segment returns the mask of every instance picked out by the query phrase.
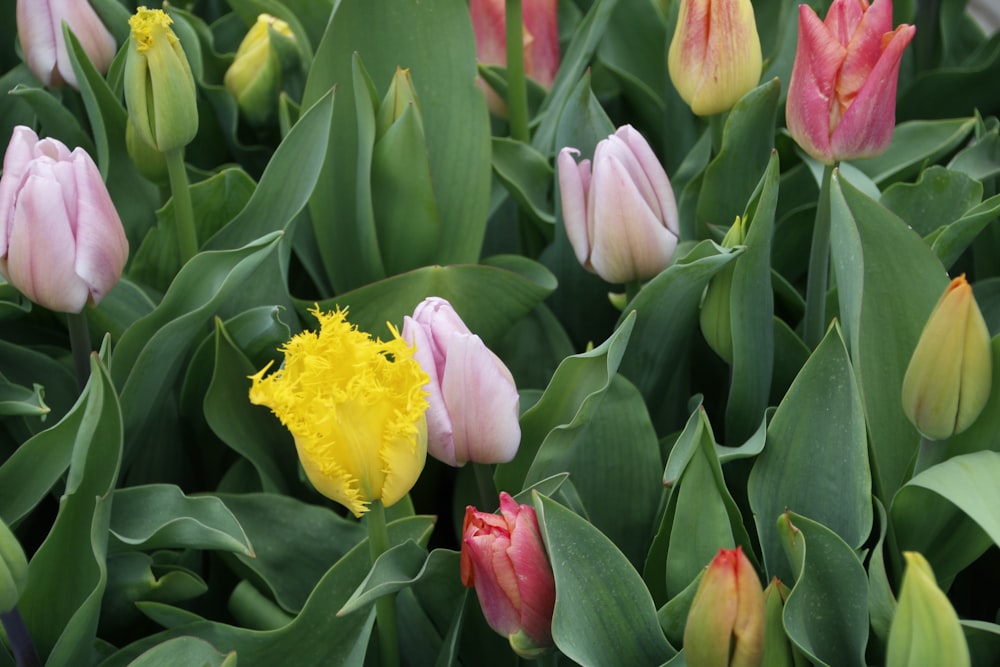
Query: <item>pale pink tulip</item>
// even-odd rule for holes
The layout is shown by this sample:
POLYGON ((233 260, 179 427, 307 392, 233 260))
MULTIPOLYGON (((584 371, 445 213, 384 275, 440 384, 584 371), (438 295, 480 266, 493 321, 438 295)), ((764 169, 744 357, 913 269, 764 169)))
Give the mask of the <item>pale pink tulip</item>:
POLYGON ((96 304, 117 284, 128 255, 128 245, 120 219, 96 166, 88 154, 78 147, 71 152, 63 143, 51 138, 41 139, 29 128, 18 125, 14 130, 4 158, 0 190, 0 273, 29 299, 51 310, 72 313, 79 313, 89 300, 96 304))
POLYGON ((592 167, 588 159, 576 164, 574 157, 580 151, 567 147, 560 151, 557 161, 563 216, 567 236, 581 265, 609 282, 618 284, 651 278, 668 266, 678 243, 679 227, 677 206, 669 180, 662 166, 644 138, 628 124, 597 144, 592 167))
POLYGON ((827 165, 837 161, 872 157, 884 151, 890 143, 895 123, 895 103, 899 67, 904 49, 913 38, 916 28, 905 23, 892 30, 892 0, 877 0, 870 5, 866 0, 835 0, 823 21, 806 5, 799 6, 799 39, 786 104, 786 122, 789 131, 805 152, 827 165))
POLYGON ((62 25, 64 21, 79 41, 81 46, 96 69, 103 74, 107 72, 116 51, 116 42, 87 0, 17 0, 16 17, 18 36, 30 70, 46 87, 60 87, 65 83, 74 88, 80 88, 72 67, 64 37, 62 25))
POLYGON ((500 515, 477 511, 473 506, 467 506, 463 527, 460 566, 462 582, 466 587, 474 587, 486 620, 496 632, 508 638, 515 651, 526 657, 533 657, 552 647, 551 622, 555 601, 555 583, 553 573, 543 545, 535 512, 530 505, 520 505, 503 491, 500 495, 500 515))
POLYGON ((460 466, 469 461, 480 463, 498 463, 510 461, 516 454, 520 441, 519 410, 519 396, 511 373, 499 358, 485 346, 481 338, 470 331, 447 300, 437 297, 430 297, 419 304, 411 317, 404 317, 402 338, 416 347, 415 358, 430 378, 427 416, 428 436, 428 452, 434 457, 452 466, 460 466))

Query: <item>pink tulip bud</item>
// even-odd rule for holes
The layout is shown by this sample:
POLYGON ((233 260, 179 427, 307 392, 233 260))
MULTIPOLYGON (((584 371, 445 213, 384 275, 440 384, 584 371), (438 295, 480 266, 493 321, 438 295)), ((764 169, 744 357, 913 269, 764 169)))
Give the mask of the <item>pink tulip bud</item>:
POLYGON ((528 505, 520 505, 503 491, 500 495, 500 515, 476 511, 471 505, 467 507, 462 533, 461 566, 462 583, 468 587, 475 587, 484 616, 491 627, 498 633, 508 638, 513 649, 522 657, 533 657, 552 647, 551 622, 555 601, 555 585, 553 573, 546 554, 534 509, 528 505))
MULTIPOLYGON (((560 59, 557 18, 557 0, 523 0, 522 11, 525 74, 546 89, 551 87, 559 67, 560 59)), ((476 40, 478 61, 485 65, 506 67, 506 33, 505 0, 470 0, 470 13, 476 40)), ((487 84, 479 80, 479 85, 485 92, 490 110, 501 117, 506 117, 506 105, 487 84)))
POLYGON ((786 122, 789 131, 805 152, 827 165, 837 161, 872 157, 884 151, 890 143, 895 123, 895 102, 899 67, 904 49, 913 38, 916 28, 906 23, 892 30, 892 0, 877 0, 869 6, 868 0, 834 0, 823 22, 807 4, 799 6, 799 39, 786 103, 786 122))
POLYGON ((451 466, 462 466, 468 461, 480 463, 498 463, 510 461, 517 452, 520 441, 519 410, 519 396, 511 373, 499 358, 487 348, 481 339, 470 331, 446 299, 431 296, 418 305, 411 317, 405 317, 401 337, 416 348, 415 358, 430 378, 427 415, 428 435, 428 453, 451 466))
POLYGON ((78 83, 72 67, 64 37, 62 25, 64 21, 76 37, 95 68, 103 74, 107 72, 116 51, 116 42, 87 0, 17 0, 16 17, 18 36, 30 70, 46 87, 61 87, 64 83, 78 89, 78 83))
POLYGON ((4 158, 0 190, 0 274, 32 301, 52 310, 73 313, 80 312, 89 300, 96 304, 117 284, 128 255, 128 245, 120 219, 94 162, 80 147, 70 151, 63 143, 51 138, 41 139, 29 128, 19 125, 14 130, 4 158))
POLYGON ((573 156, 580 151, 567 147, 560 151, 557 163, 562 202, 562 212, 567 236, 581 265, 609 282, 618 284, 651 278, 668 266, 677 246, 679 233, 677 204, 666 173, 645 139, 628 124, 597 144, 592 166, 587 159, 577 164, 573 156))
POLYGON ((706 570, 697 590, 688 615, 684 633, 684 650, 688 664, 703 667, 758 667, 761 663, 764 645, 764 629, 765 609, 763 592, 757 575, 741 548, 721 549, 706 570))

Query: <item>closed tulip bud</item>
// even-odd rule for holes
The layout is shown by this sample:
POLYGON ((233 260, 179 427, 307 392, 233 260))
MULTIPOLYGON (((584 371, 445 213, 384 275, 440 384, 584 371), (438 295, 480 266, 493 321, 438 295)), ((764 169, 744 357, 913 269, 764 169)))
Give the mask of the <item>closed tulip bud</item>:
POLYGON ((577 164, 573 156, 580 152, 573 148, 563 148, 558 155, 557 165, 562 204, 562 214, 568 239, 581 265, 609 282, 618 284, 651 278, 668 266, 677 247, 679 231, 677 206, 669 180, 663 168, 645 139, 628 124, 597 144, 592 167, 588 159, 577 164))
MULTIPOLYGON (((547 90, 552 86, 560 64, 560 59, 557 14, 557 0, 526 0, 522 6, 522 26, 525 74, 547 90)), ((507 66, 505 0, 471 0, 469 7, 476 41, 477 59, 482 65, 503 67, 507 66)), ((484 90, 490 111, 501 117, 507 117, 506 104, 480 79, 477 84, 484 90)))
POLYGON ((508 639, 514 651, 523 657, 535 657, 552 647, 551 622, 556 596, 554 577, 541 537, 535 511, 530 505, 520 505, 503 491, 500 495, 500 515, 477 511, 473 506, 467 507, 463 526, 460 567, 462 583, 468 587, 475 587, 482 611, 492 629, 508 639))
POLYGON ((131 31, 124 73, 124 92, 130 118, 138 135, 147 143, 163 153, 184 147, 194 138, 198 128, 198 115, 195 84, 188 60, 179 40, 170 27, 172 20, 165 12, 140 6, 137 11, 129 20, 131 31))
POLYGON ((809 664, 801 654, 797 647, 792 644, 786 634, 783 623, 783 609, 790 591, 779 579, 773 577, 769 585, 763 591, 765 611, 764 644, 762 658, 760 664, 769 667, 795 667, 809 664))
POLYGON ((408 69, 397 67, 386 95, 379 107, 376 119, 376 141, 382 138, 393 124, 398 120, 408 111, 412 109, 419 128, 423 129, 422 113, 418 96, 408 69))
POLYGON ((0 614, 5 614, 14 609, 27 583, 28 577, 28 563, 24 552, 18 540, 4 522, 0 519, 0 614))
MULTIPOLYGON (((733 360, 733 347, 730 298, 735 270, 735 265, 731 262, 712 278, 706 291, 701 307, 699 322, 704 338, 709 345, 722 359, 731 364, 733 360)), ((744 243, 746 235, 746 220, 738 217, 725 235, 722 245, 726 248, 733 248, 744 243)))
POLYGON ((761 48, 751 0, 682 0, 676 28, 668 52, 668 68, 670 77, 679 95, 697 115, 713 115, 728 111, 745 94, 756 86, 760 78, 762 66, 761 48))
POLYGON ((914 36, 915 26, 904 24, 892 29, 892 0, 877 0, 870 5, 867 0, 834 0, 823 22, 806 4, 799 5, 799 39, 786 102, 786 121, 788 129, 796 141, 809 155, 826 164, 878 155, 889 146, 895 123, 895 102, 899 67, 904 50, 914 36))
POLYGON ((412 316, 404 319, 402 337, 417 349, 414 356, 431 380, 427 386, 429 407, 427 412, 428 452, 434 457, 452 466, 462 466, 468 461, 479 463, 498 463, 510 461, 516 455, 520 441, 519 410, 519 396, 511 373, 500 359, 486 347, 481 338, 471 332, 446 299, 431 296, 418 305, 412 316))
POLYGON ((251 378, 250 402, 269 407, 292 434, 302 467, 317 491, 346 507, 358 518, 368 511, 368 504, 377 499, 387 508, 405 496, 416 482, 425 464, 427 431, 424 413, 428 405, 423 388, 429 379, 413 356, 414 351, 390 325, 394 339, 382 343, 348 323, 346 311, 323 313, 316 309, 312 311, 320 322, 320 332, 304 331, 283 345, 284 365, 266 377, 270 364, 251 378))
POLYGON ((0 190, 0 273, 29 299, 51 310, 78 314, 90 300, 95 305, 117 284, 128 257, 128 244, 120 219, 95 163, 81 147, 70 150, 56 139, 40 139, 31 129, 19 125, 14 130, 4 158, 0 190))
POLYGON ((16 18, 18 35, 29 69, 47 87, 57 88, 67 84, 75 89, 79 88, 69 55, 62 27, 64 22, 78 39, 82 48, 96 69, 103 74, 107 72, 116 51, 116 42, 87 0, 16 0, 16 18))
POLYGON ((887 667, 922 667, 928 665, 947 665, 951 667, 968 667, 970 663, 969 649, 956 613, 947 597, 937 585, 933 571, 924 557, 916 552, 903 552, 907 564, 896 610, 889 631, 886 663, 887 667))
POLYGON ((285 53, 295 52, 295 37, 287 23, 268 14, 261 14, 239 45, 233 62, 224 75, 224 86, 233 94, 244 117, 254 126, 263 126, 273 117, 277 109, 282 82, 283 66, 279 42, 285 42, 285 53))
POLYGON ((130 120, 126 125, 125 143, 128 154, 137 171, 144 177, 152 182, 162 186, 169 182, 169 175, 165 155, 139 137, 135 128, 130 120))
POLYGON ((697 590, 689 612, 684 634, 684 651, 687 663, 693 667, 756 667, 761 665, 764 641, 765 610, 763 592, 757 575, 741 548, 721 549, 707 569, 697 590))
POLYGON ((944 440, 967 429, 981 413, 990 395, 992 378, 992 356, 989 332, 972 290, 963 274, 952 281, 930 315, 915 349, 903 380, 902 401, 904 412, 922 435, 931 440, 944 440))

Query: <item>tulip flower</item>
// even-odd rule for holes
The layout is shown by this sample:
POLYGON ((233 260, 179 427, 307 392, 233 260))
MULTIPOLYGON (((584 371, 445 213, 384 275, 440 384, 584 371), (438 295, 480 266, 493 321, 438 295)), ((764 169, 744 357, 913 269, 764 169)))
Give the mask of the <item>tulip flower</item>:
POLYGON ((29 299, 51 310, 69 313, 80 313, 88 301, 98 304, 117 283, 128 257, 128 244, 120 219, 95 163, 81 147, 70 151, 63 143, 51 138, 41 139, 29 128, 19 125, 14 130, 4 158, 0 190, 0 273, 29 299))
POLYGON ((519 396, 511 373, 501 360, 485 346, 481 338, 470 331, 446 299, 431 296, 418 305, 412 317, 405 317, 401 337, 416 348, 415 357, 431 380, 427 386, 429 406, 427 413, 428 451, 434 457, 452 466, 462 466, 468 461, 479 463, 498 463, 510 461, 516 455, 520 440, 519 411, 519 396))
POLYGON ((684 651, 688 664, 699 667, 756 667, 760 665, 763 653, 765 608, 763 592, 757 574, 739 546, 734 549, 721 549, 706 570, 695 594, 688 616, 684 633, 684 651))
POLYGON ((931 440, 943 440, 968 428, 981 413, 990 395, 992 379, 992 355, 989 331, 964 274, 952 280, 930 315, 917 344, 903 380, 902 401, 904 412, 922 435, 931 440))
POLYGON ((567 236, 581 266, 612 283, 624 283, 652 278, 670 263, 677 245, 679 232, 677 206, 668 177, 646 140, 628 124, 597 144, 592 167, 588 159, 576 164, 574 157, 580 151, 568 147, 561 150, 557 160, 558 176, 562 201, 562 212, 567 236))
POLYGON ((147 143, 163 153, 186 146, 194 137, 198 128, 198 115, 195 84, 188 60, 179 40, 170 27, 172 19, 160 9, 150 10, 141 5, 129 21, 131 32, 124 71, 124 92, 130 118, 138 135, 147 143))
POLYGON ((248 121, 255 126, 265 125, 277 111, 279 93, 281 88, 283 64, 280 55, 282 51, 294 52, 295 37, 286 21, 261 13, 238 47, 234 60, 224 75, 224 85, 236 99, 238 107, 248 121), (278 45, 284 41, 284 48, 278 45))
POLYGON ((916 552, 904 552, 906 568, 895 614, 890 627, 886 660, 887 667, 921 667, 927 665, 947 665, 951 667, 968 667, 970 663, 970 652, 959 620, 948 598, 937 585, 933 571, 924 557, 916 552))
POLYGON ((521 505, 503 491, 500 495, 500 515, 476 511, 472 506, 467 507, 463 526, 460 567, 462 583, 468 587, 475 587, 482 611, 489 625, 499 634, 507 637, 514 651, 524 657, 538 656, 552 646, 551 623, 556 593, 553 573, 546 554, 534 509, 528 505, 521 505))
MULTIPOLYGON (((559 67, 560 59, 557 17, 557 0, 524 0, 522 7, 524 58, 525 74, 546 89, 551 87, 559 67)), ((505 0, 471 0, 469 8, 475 36, 478 61, 485 65, 507 67, 505 0)), ((488 106, 493 113, 502 117, 506 117, 506 105, 481 79, 477 84, 486 92, 488 106)))
POLYGON ((903 52, 915 34, 915 26, 903 24, 892 30, 892 0, 877 0, 870 5, 866 0, 834 0, 823 22, 807 4, 799 6, 799 39, 786 102, 786 121, 788 129, 797 142, 809 155, 828 165, 837 161, 872 157, 884 151, 890 143, 895 122, 895 106, 898 72, 903 52))
POLYGON ((746 93, 756 86, 760 78, 762 66, 761 48, 751 0, 681 0, 677 24, 668 52, 668 69, 670 77, 679 95, 697 115, 712 115, 728 111, 746 93))
POLYGON ((320 323, 320 332, 304 331, 283 345, 284 365, 266 377, 270 364, 251 377, 250 402, 267 406, 292 433, 303 470, 318 492, 346 506, 357 518, 364 514, 370 501, 379 500, 387 508, 407 494, 423 470, 426 455, 425 386, 429 379, 413 356, 414 351, 390 325, 393 339, 382 343, 348 323, 346 310, 323 313, 317 308, 311 311, 320 323))
POLYGON ((76 89, 80 88, 71 63, 62 27, 64 22, 74 34, 93 65, 102 74, 107 72, 116 51, 116 42, 87 0, 16 0, 16 19, 18 35, 29 69, 47 87, 60 87, 65 83, 76 89))

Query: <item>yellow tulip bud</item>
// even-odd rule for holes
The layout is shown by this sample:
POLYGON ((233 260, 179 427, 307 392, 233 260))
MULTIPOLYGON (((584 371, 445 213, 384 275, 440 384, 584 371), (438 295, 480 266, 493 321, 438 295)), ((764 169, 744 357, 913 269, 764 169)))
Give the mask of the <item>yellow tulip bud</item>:
POLYGON ((969 649, 956 613, 946 595, 938 588, 934 574, 929 564, 923 556, 916 552, 903 552, 907 564, 899 597, 899 602, 891 625, 888 640, 886 667, 921 667, 927 665, 947 665, 951 667, 968 667, 970 660, 969 649))
MULTIPOLYGON (((295 37, 288 24, 284 21, 267 14, 261 14, 246 35, 239 46, 234 60, 224 76, 224 85, 235 97, 240 110, 251 124, 257 126, 265 125, 275 113, 282 84, 283 65, 276 43, 281 39, 294 47, 295 37)), ((286 49, 289 53, 295 49, 286 49)))
POLYGON ((922 435, 930 440, 944 440, 967 429, 978 417, 989 398, 992 378, 992 358, 989 331, 964 274, 952 281, 931 314, 914 351, 903 381, 902 400, 904 412, 922 435))
POLYGON ((727 111, 746 93, 756 86, 761 75, 762 63, 761 47, 750 0, 682 0, 675 32, 668 51, 668 68, 670 77, 680 96, 698 116, 711 115, 727 111))
POLYGON ((168 152, 185 146, 194 138, 198 128, 198 114, 194 79, 185 53, 177 37, 170 27, 172 19, 161 10, 150 10, 141 5, 129 21, 131 32, 124 72, 124 92, 130 118, 140 139, 162 152, 168 152))

